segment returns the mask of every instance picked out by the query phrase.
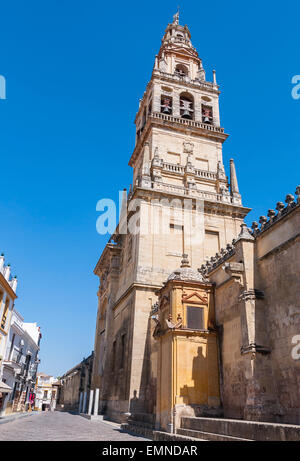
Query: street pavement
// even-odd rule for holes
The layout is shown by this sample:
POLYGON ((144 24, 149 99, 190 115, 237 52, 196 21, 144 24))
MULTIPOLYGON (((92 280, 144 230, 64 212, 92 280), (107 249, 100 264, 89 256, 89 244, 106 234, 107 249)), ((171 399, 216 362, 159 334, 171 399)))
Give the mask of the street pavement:
POLYGON ((0 425, 0 440, 3 441, 143 441, 150 440, 143 437, 128 434, 120 430, 120 426, 114 423, 98 421, 91 421, 81 416, 65 412, 54 411, 56 412, 47 412, 33 413, 28 416, 11 421, 0 425))

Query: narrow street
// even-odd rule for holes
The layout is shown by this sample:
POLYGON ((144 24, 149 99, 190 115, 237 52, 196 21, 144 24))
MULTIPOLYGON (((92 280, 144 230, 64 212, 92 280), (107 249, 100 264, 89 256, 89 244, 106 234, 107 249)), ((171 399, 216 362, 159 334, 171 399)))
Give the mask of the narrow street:
POLYGON ((3 441, 138 441, 149 440, 145 438, 131 435, 121 431, 118 424, 107 422, 90 421, 81 416, 65 412, 57 412, 43 412, 20 418, 0 425, 0 440, 3 441))

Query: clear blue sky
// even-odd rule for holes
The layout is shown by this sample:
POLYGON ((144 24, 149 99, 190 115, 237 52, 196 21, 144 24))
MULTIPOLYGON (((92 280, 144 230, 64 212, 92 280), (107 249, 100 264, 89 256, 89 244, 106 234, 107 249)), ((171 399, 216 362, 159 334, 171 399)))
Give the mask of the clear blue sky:
MULTIPOLYGON (((72 0, 1 1, 0 34, 0 74, 5 76, 7 83, 7 101, 0 100, 1 191, 0 202, 1 229, 0 248, 19 280, 17 307, 27 321, 37 321, 42 331, 40 371, 56 375, 62 374, 91 352, 94 340, 98 282, 93 269, 107 239, 96 234, 96 202, 103 197, 117 198, 117 192, 131 183, 131 169, 127 165, 134 143, 134 117, 151 72, 164 30, 176 11, 178 0, 115 2, 72 0)), ((230 137, 224 145, 224 160, 227 170, 230 156, 235 158, 239 182, 244 204, 253 208, 248 221, 256 219, 289 193, 293 193, 299 182, 299 137, 300 101, 291 98, 291 77, 300 73, 299 22, 300 9, 299 2, 225 1, 204 2, 196 1, 181 1, 181 23, 189 25, 193 45, 197 48, 210 80, 215 67, 221 90, 221 122, 230 137)))

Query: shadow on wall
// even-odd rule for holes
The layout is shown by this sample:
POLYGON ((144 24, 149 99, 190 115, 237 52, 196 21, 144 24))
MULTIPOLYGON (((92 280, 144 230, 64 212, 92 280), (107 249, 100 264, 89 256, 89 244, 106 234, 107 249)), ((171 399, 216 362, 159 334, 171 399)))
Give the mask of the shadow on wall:
POLYGON ((184 403, 189 405, 207 403, 208 399, 207 383, 205 381, 207 374, 208 362, 208 358, 204 356, 202 347, 198 347, 198 355, 193 358, 192 371, 192 379, 194 382, 194 386, 190 387, 186 385, 180 389, 180 394, 183 398, 184 403))
POLYGON ((135 390, 133 392, 133 396, 130 400, 129 406, 129 410, 131 414, 131 418, 137 420, 149 423, 153 423, 155 419, 156 401, 156 392, 157 380, 153 373, 153 369, 156 365, 155 359, 156 349, 157 346, 152 334, 153 332, 153 327, 150 316, 148 322, 147 334, 144 351, 143 358, 142 373, 139 391, 135 390))

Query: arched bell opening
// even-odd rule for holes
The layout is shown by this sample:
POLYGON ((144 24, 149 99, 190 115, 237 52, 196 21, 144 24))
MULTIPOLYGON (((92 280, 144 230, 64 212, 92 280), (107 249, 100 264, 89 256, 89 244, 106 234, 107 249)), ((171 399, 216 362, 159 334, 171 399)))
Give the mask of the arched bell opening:
POLYGON ((194 99, 192 95, 188 93, 182 93, 180 96, 180 116, 183 118, 190 119, 194 119, 194 99))
POLYGON ((212 124, 213 122, 213 111, 211 106, 206 105, 202 105, 202 121, 203 123, 212 124))
POLYGON ((167 114, 171 115, 172 113, 172 108, 173 104, 172 97, 164 95, 161 95, 161 113, 167 114))
POLYGON ((174 74, 181 77, 188 76, 188 68, 182 64, 178 64, 179 65, 176 65, 174 74))

